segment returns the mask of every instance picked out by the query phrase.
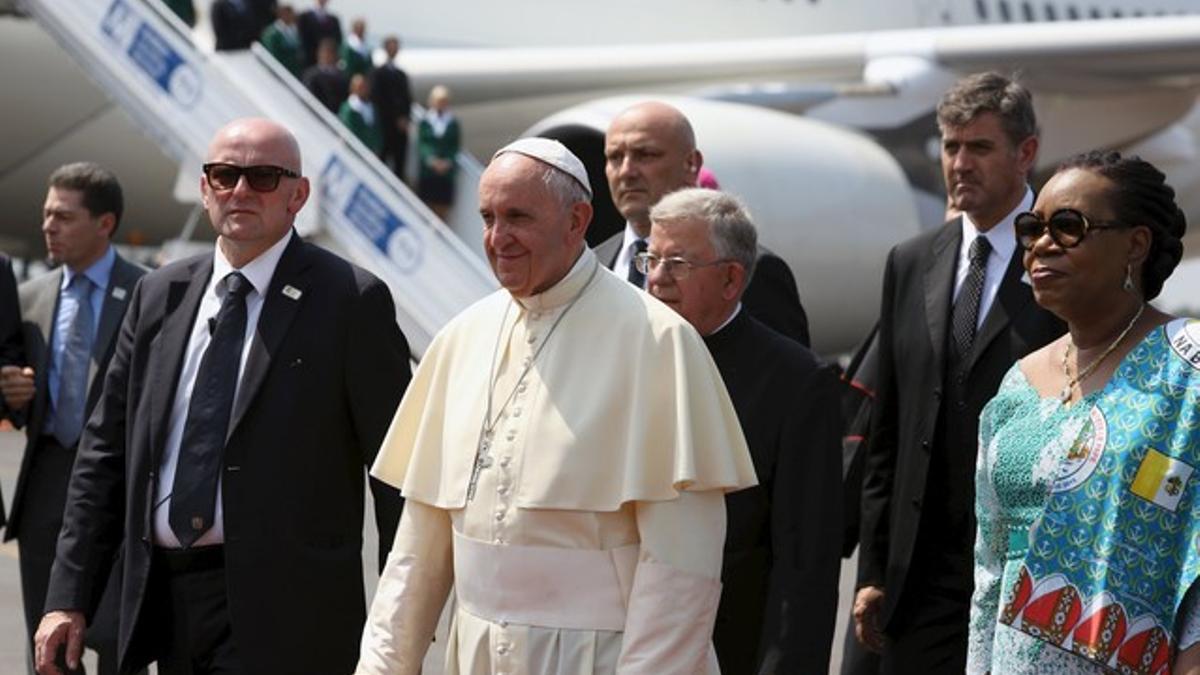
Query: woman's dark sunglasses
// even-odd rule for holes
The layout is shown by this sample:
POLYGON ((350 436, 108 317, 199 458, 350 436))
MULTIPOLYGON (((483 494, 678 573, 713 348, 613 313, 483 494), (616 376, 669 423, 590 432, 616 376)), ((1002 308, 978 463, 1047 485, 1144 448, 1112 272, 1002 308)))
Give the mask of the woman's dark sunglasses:
POLYGON ((1048 231, 1052 240, 1061 248, 1072 248, 1079 245, 1090 231, 1126 227, 1123 223, 1115 221, 1103 221, 1090 219, 1076 209, 1060 209, 1052 214, 1048 220, 1043 220, 1033 212, 1024 212, 1016 216, 1014 226, 1017 241, 1026 250, 1032 249, 1035 243, 1048 231))
POLYGON ((204 164, 202 168, 207 181, 214 190, 223 191, 233 190, 237 185, 240 178, 244 175, 250 188, 258 192, 271 192, 278 188, 281 177, 296 178, 301 176, 297 173, 281 167, 270 165, 259 165, 243 167, 226 163, 213 162, 204 164))

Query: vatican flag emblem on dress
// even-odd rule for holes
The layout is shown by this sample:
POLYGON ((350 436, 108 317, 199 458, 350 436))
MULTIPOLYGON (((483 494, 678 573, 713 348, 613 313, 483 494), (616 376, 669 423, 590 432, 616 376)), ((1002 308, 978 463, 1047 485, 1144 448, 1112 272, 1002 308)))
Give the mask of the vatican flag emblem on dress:
POLYGON ((1148 501, 1174 512, 1177 508, 1194 468, 1185 463, 1161 453, 1151 448, 1147 452, 1140 465, 1130 489, 1136 495, 1148 501))

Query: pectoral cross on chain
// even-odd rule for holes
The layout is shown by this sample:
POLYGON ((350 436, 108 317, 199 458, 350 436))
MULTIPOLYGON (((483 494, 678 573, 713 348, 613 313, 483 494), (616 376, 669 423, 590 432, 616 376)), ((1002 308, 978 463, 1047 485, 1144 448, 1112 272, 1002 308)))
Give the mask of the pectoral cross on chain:
POLYGON ((491 444, 492 433, 489 431, 483 434, 473 466, 467 492, 467 500, 472 501, 475 495, 480 475, 483 470, 488 468, 492 465, 493 461, 489 452, 491 444))

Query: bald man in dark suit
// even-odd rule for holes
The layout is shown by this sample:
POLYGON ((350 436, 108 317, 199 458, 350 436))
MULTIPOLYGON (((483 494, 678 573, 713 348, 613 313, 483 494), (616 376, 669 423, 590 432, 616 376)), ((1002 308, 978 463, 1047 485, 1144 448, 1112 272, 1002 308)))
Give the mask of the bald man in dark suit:
MULTIPOLYGON (((38 667, 51 674, 56 651, 65 644, 68 665, 78 663, 78 633, 95 607, 95 582, 107 574, 113 552, 122 551, 119 643, 121 668, 132 669, 156 661, 160 675, 203 673, 280 673, 321 675, 353 671, 366 612, 361 557, 365 475, 410 378, 408 346, 396 323, 390 291, 378 278, 327 251, 301 240, 291 225, 310 194, 296 139, 269 119, 243 119, 224 126, 210 144, 200 192, 217 236, 216 251, 173 263, 145 276, 133 294, 106 379, 103 399, 86 427, 70 485, 46 609, 37 637, 38 667)), ((402 508, 398 492, 371 481, 382 558, 390 547, 402 508)))

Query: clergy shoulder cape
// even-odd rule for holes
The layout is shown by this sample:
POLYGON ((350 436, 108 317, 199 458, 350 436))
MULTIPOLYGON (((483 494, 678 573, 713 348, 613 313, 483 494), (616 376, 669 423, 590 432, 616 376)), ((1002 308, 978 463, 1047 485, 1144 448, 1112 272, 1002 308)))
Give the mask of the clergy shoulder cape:
MULTIPOLYGON (((757 483, 739 423, 719 373, 699 335, 684 319, 655 299, 601 267, 550 338, 525 378, 530 395, 522 413, 528 415, 525 454, 535 460, 523 462, 514 486, 517 507, 615 512, 624 502, 673 500, 684 490, 737 490, 757 483)), ((443 509, 464 508, 491 384, 494 349, 506 349, 501 337, 528 312, 503 289, 477 302, 451 321, 434 339, 402 401, 371 473, 402 490, 403 496, 443 509)), ((594 255, 585 250, 580 265, 596 265, 594 255)), ((501 406, 508 391, 495 391, 493 406, 501 406)))

